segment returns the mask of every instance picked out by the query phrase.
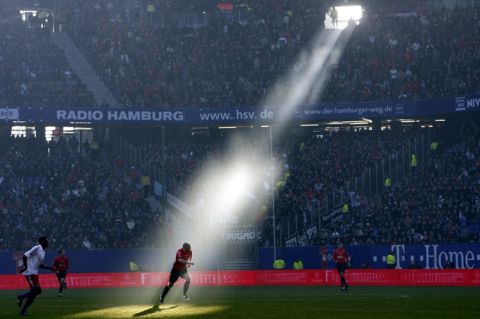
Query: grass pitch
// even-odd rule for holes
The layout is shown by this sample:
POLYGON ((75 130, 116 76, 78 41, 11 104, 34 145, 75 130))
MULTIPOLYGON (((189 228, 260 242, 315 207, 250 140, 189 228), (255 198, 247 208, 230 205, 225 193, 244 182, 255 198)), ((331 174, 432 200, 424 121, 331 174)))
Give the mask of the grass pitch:
MULTIPOLYGON (((332 319, 353 318, 357 319, 366 318, 412 318, 416 319, 431 318, 480 318, 480 288, 432 287, 353 287, 347 292, 342 292, 336 287, 191 287, 190 296, 192 300, 187 302, 181 299, 181 286, 170 291, 165 304, 158 310, 151 307, 160 289, 142 288, 116 289, 67 289, 61 298, 57 298, 55 290, 44 290, 29 310, 31 318, 178 318, 276 318, 325 318, 332 319)), ((16 305, 16 296, 20 291, 0 291, 0 318, 18 318, 18 309, 16 305)))

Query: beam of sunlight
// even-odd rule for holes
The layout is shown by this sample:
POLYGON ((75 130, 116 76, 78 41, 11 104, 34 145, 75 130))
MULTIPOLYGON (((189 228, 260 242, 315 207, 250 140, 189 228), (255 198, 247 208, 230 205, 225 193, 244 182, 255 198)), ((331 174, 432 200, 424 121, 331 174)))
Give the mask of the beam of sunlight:
POLYGON ((282 125, 287 123, 299 106, 306 104, 312 104, 316 102, 326 83, 329 77, 331 69, 339 60, 347 42, 351 35, 353 28, 350 27, 343 30, 324 30, 318 33, 308 48, 304 49, 300 55, 291 71, 285 75, 276 83, 272 91, 268 95, 263 104, 277 111, 277 125, 282 125))
POLYGON ((206 162, 197 175, 192 177, 190 184, 191 190, 184 199, 185 202, 193 204, 195 214, 193 230, 179 234, 185 240, 191 241, 193 246, 201 247, 201 256, 197 256, 201 261, 202 266, 208 264, 218 253, 223 241, 223 233, 230 225, 241 224, 246 220, 253 221, 256 214, 268 199, 271 188, 265 186, 265 182, 270 184, 271 174, 275 174, 280 169, 272 170, 267 145, 262 145, 257 141, 250 141, 246 138, 238 137, 232 139, 228 150, 223 154, 206 162))
MULTIPOLYGON (((249 215, 258 213, 261 207, 270 206, 275 185, 282 173, 282 157, 270 153, 270 137, 267 130, 258 130, 258 136, 242 136, 238 134, 229 141, 227 149, 224 153, 207 161, 199 172, 188 182, 189 192, 181 199, 192 207, 195 215, 192 221, 185 222, 179 219, 175 222, 177 230, 173 232, 173 241, 178 243, 178 247, 185 241, 191 241, 194 252, 196 247, 201 248, 199 256, 194 254, 194 260, 204 259, 199 263, 207 265, 218 253, 219 249, 224 248, 223 232, 230 226, 241 225, 241 221, 248 220, 249 215)), ((301 52, 296 62, 276 84, 262 103, 260 107, 276 110, 275 136, 279 136, 294 113, 302 105, 315 103, 325 86, 332 68, 338 61, 352 32, 353 26, 342 30, 321 30, 310 45, 301 52)))

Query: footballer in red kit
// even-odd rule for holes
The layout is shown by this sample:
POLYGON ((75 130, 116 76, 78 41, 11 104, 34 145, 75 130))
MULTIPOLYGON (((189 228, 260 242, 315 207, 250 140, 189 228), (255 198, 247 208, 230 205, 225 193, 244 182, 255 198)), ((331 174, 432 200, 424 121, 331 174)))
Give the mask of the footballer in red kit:
POLYGON ((183 297, 187 300, 191 300, 187 295, 191 280, 191 278, 188 272, 188 268, 195 263, 191 262, 192 256, 192 252, 191 247, 189 243, 184 243, 182 248, 177 251, 175 261, 172 269, 170 275, 168 285, 164 289, 159 301, 159 304, 154 305, 157 306, 164 303, 164 300, 168 292, 173 286, 180 276, 181 277, 186 280, 185 281, 183 292, 183 297))
POLYGON ((59 281, 59 287, 58 296, 59 298, 62 294, 63 290, 67 288, 66 279, 67 273, 69 269, 69 260, 65 253, 65 250, 61 249, 63 250, 59 250, 59 256, 55 257, 52 269, 56 272, 58 283, 59 281))
POLYGON ((349 257, 347 252, 345 248, 344 249, 343 244, 339 244, 337 250, 336 248, 333 254, 333 260, 335 261, 337 269, 339 273, 341 281, 341 290, 343 291, 347 291, 349 287, 344 276, 349 257))
POLYGON ((178 250, 176 254, 176 258, 175 262, 173 266, 174 268, 181 271, 187 269, 187 263, 181 262, 178 260, 182 259, 187 261, 191 261, 192 257, 192 251, 190 250, 187 251, 182 248, 178 250))

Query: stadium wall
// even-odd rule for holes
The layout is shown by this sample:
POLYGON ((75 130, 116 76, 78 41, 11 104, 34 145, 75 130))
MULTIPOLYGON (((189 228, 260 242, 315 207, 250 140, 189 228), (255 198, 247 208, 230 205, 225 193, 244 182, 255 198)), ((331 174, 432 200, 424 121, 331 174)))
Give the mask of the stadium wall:
MULTIPOLYGON (((165 251, 153 250, 122 250, 67 250, 67 254, 70 260, 71 268, 72 271, 78 273, 118 272, 129 272, 129 262, 132 261, 143 268, 146 268, 153 271, 169 271, 171 267, 176 251, 175 249, 169 249, 165 251), (161 256, 172 256, 167 260, 162 260, 161 256)), ((13 257, 14 252, 0 252, 0 274, 14 274, 16 271, 16 266, 13 257)), ((56 255, 56 251, 48 249, 45 256, 45 264, 51 264, 56 255)), ((214 269, 213 264, 206 267, 206 269, 214 269)))
MULTIPOLYGON (((338 272, 331 270, 305 270, 253 271, 229 271, 191 272, 192 284, 196 286, 323 286, 334 286, 339 284, 338 272)), ((480 270, 349 270, 346 274, 347 279, 351 286, 480 286, 480 270)), ((99 273, 69 274, 67 278, 69 288, 111 288, 134 287, 160 287, 167 284, 169 273, 165 272, 159 273, 136 273, 99 273)), ((0 290, 11 289, 28 289, 26 281, 21 275, 0 275, 0 290)), ((58 288, 57 278, 51 274, 39 276, 42 288, 58 288)))
MULTIPOLYGON (((356 269, 363 268, 368 264, 369 269, 382 269, 386 268, 385 257, 390 250, 395 254, 397 263, 396 268, 408 268, 411 262, 415 261, 420 268, 433 269, 443 269, 447 260, 452 261, 456 269, 480 269, 480 244, 427 244, 425 245, 371 245, 347 247, 351 257, 351 266, 356 269)), ((129 261, 135 262, 143 271, 165 272, 170 270, 176 249, 166 250, 112 250, 90 251, 85 250, 73 251, 66 251, 71 261, 71 271, 77 273, 98 273, 129 272, 129 261), (164 259, 160 256, 170 256, 164 259)), ((294 259, 301 259, 306 269, 317 269, 325 268, 332 269, 334 265, 330 258, 334 248, 330 246, 323 247, 311 247, 277 248, 277 255, 286 260, 287 268, 291 268, 294 259), (322 264, 323 255, 326 259, 326 264, 322 264)), ((14 274, 16 269, 12 251, 9 252, 0 252, 0 274, 14 274)), ((258 269, 271 269, 273 260, 273 248, 260 248, 258 269)), ((201 255, 196 255, 197 264, 195 268, 199 270, 217 270, 217 258, 209 255, 208 260, 202 260, 201 255)), ((55 256, 55 252, 47 249, 46 263, 50 264, 55 256)))

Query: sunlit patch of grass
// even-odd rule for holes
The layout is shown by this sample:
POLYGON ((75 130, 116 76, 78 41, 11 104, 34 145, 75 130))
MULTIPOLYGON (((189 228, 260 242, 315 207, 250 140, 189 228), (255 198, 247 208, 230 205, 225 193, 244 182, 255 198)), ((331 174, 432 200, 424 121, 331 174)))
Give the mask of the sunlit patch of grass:
POLYGON ((166 318, 180 318, 213 314, 227 310, 227 306, 223 306, 213 305, 205 306, 186 304, 170 304, 168 305, 162 305, 157 308, 150 305, 132 305, 104 308, 95 310, 91 310, 69 315, 63 318, 76 318, 80 319, 85 318, 166 318))

